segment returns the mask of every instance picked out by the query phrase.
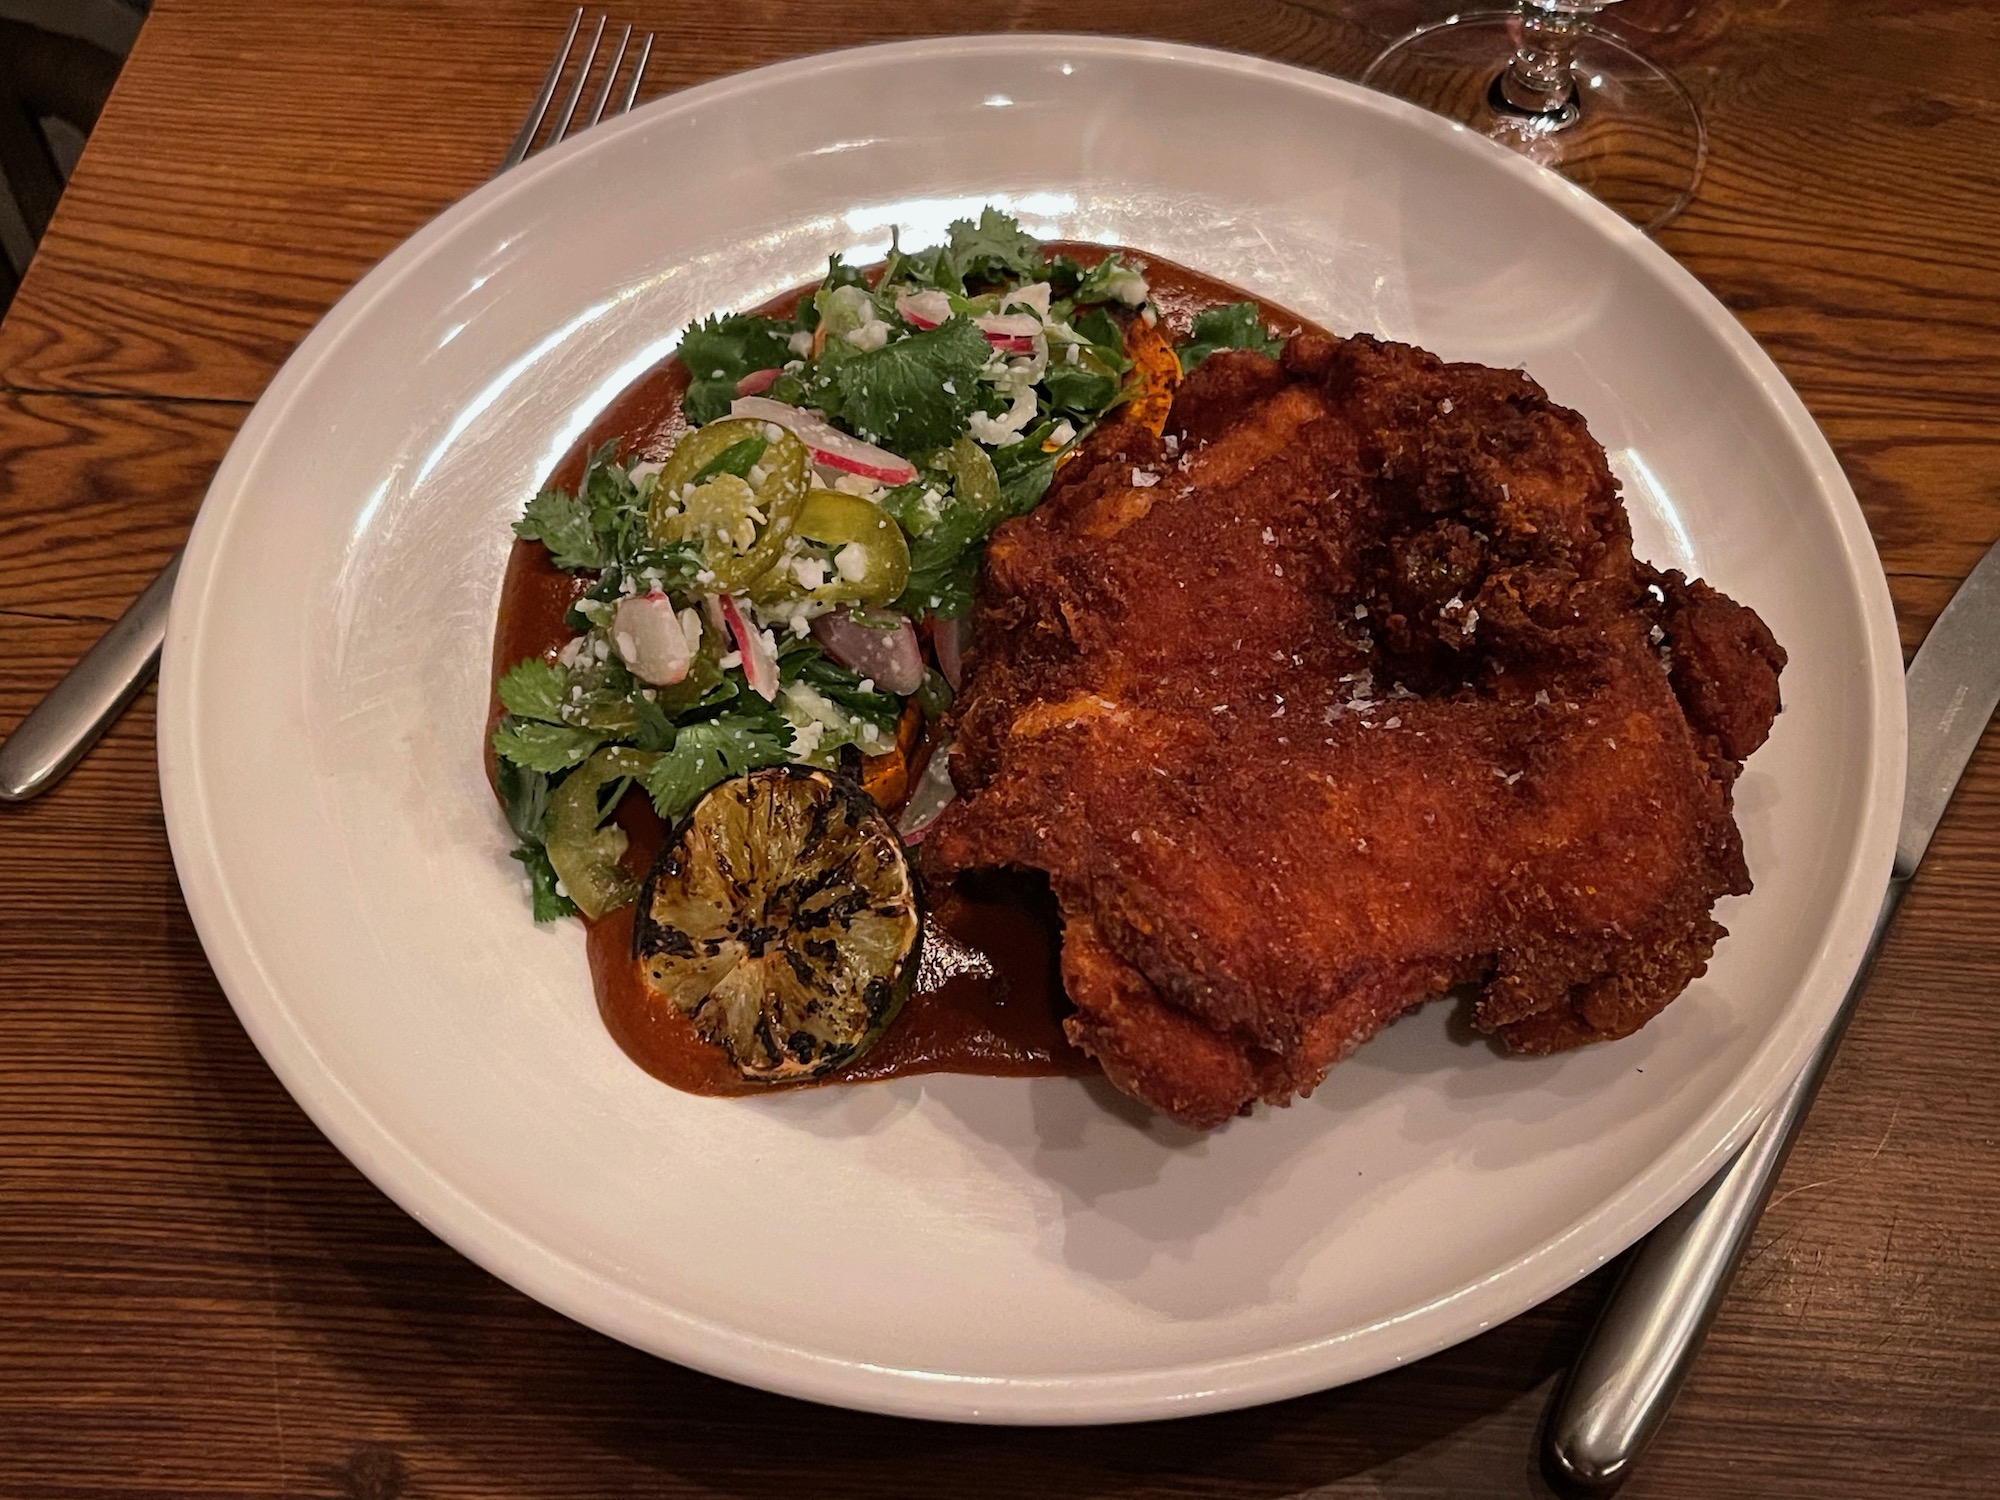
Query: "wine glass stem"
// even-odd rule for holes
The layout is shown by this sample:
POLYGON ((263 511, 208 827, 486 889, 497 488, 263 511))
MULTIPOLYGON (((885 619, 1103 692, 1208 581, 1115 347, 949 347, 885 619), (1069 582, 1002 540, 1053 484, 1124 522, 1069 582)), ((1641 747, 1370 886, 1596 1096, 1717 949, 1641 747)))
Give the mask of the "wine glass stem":
POLYGON ((1527 0, 1521 16, 1521 42, 1494 91, 1503 106, 1520 114, 1550 117, 1551 123, 1566 124, 1575 114, 1576 91, 1570 65, 1576 44, 1584 29, 1583 13, 1573 7, 1541 0, 1527 0))

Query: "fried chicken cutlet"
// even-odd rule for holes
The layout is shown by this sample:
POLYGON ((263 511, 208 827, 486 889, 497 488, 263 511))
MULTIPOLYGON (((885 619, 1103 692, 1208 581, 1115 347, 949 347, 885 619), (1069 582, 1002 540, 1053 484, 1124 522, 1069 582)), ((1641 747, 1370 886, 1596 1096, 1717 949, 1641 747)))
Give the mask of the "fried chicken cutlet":
POLYGON ((921 851, 932 881, 992 865, 1045 871, 1061 909, 1068 1032, 1118 1087, 1196 1128, 1313 1090, 1328 1068, 1403 1012, 1458 986, 1474 986, 1473 1022, 1517 1051, 1542 1053, 1633 1033, 1701 973, 1723 930, 1710 916, 1717 897, 1751 889, 1730 798, 1742 761, 1769 733, 1785 654, 1753 612, 1707 587, 1637 561, 1614 479, 1584 423, 1520 373, 1444 361, 1409 346, 1302 332, 1274 359, 1242 350, 1213 354, 1181 386, 1163 439, 1131 424, 1101 428, 1057 477, 1041 507, 997 530, 989 548, 950 754, 958 791, 921 851))

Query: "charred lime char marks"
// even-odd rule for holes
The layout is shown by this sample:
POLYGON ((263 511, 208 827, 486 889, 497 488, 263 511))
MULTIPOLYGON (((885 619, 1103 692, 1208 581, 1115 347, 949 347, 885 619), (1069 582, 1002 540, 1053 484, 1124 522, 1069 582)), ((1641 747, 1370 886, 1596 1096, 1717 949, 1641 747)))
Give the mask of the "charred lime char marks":
POLYGON ((856 1057, 880 1035, 908 992, 920 927, 916 895, 902 845, 880 810, 860 787, 809 768, 786 765, 725 782, 708 792, 656 861, 641 892, 633 950, 651 992, 689 1017, 703 1040, 722 1049, 746 1079, 769 1083, 801 1081, 827 1073, 856 1057))

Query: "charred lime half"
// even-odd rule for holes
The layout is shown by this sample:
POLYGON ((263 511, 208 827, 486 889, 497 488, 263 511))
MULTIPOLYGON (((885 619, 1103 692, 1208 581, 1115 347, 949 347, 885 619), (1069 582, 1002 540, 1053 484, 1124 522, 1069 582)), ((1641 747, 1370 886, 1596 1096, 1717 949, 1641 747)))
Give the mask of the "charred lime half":
POLYGON ((783 765, 721 783, 707 793, 654 863, 641 893, 634 929, 634 953, 650 991, 691 1018, 702 1039, 723 1049, 745 1079, 766 1083, 796 1082, 820 1076, 854 1059, 881 1034, 909 991, 920 932, 918 901, 904 848, 890 824, 865 791, 812 768, 783 765))

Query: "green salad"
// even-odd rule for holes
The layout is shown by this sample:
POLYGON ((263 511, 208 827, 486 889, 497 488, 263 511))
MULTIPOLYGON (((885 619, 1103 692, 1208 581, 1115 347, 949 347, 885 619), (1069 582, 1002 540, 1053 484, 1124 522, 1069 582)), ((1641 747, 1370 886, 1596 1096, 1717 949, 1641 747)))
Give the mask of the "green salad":
MULTIPOLYGON (((1205 312, 1175 360, 1141 269, 1115 251, 1088 267, 1048 248, 990 207, 950 226, 948 242, 912 253, 895 245, 873 278, 837 257, 789 317, 720 314, 687 328, 678 351, 690 379, 681 403, 689 428, 662 462, 624 459, 613 441, 592 455, 578 488, 537 493, 514 530, 545 546, 554 566, 591 580, 566 619, 575 634, 554 659, 523 659, 496 683, 504 714, 493 735, 500 792, 531 883, 535 919, 602 915, 636 899, 639 885, 620 864, 627 838, 609 817, 629 788, 640 787, 663 819, 678 822, 713 785, 762 767, 791 763, 833 768, 844 760, 896 770, 916 715, 933 721, 950 706, 985 541, 996 525, 1037 505, 1064 455, 1110 412, 1148 395, 1162 417, 1173 376, 1219 347, 1269 347, 1253 303, 1205 312)), ((877 799, 899 804, 910 788, 901 773, 885 778, 877 799)))

